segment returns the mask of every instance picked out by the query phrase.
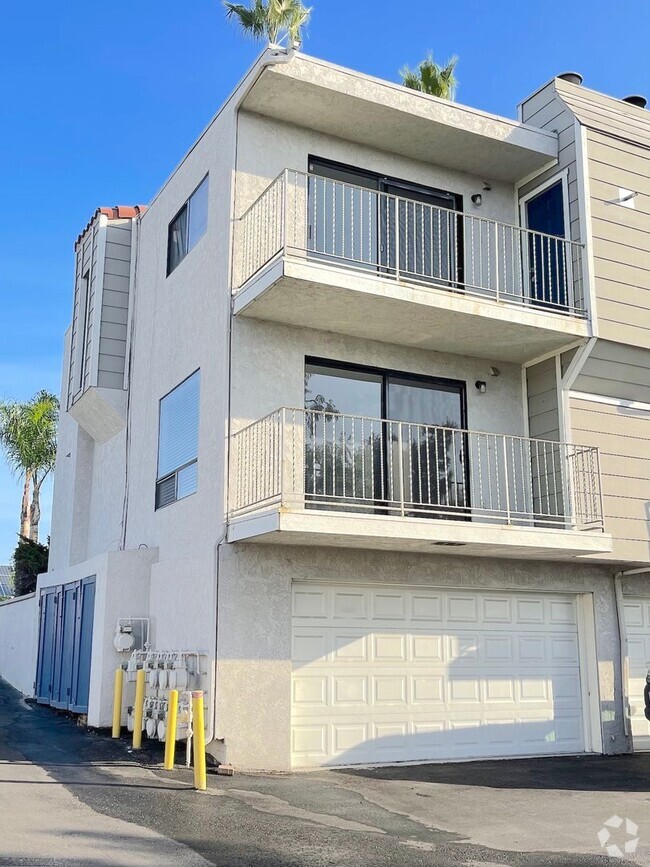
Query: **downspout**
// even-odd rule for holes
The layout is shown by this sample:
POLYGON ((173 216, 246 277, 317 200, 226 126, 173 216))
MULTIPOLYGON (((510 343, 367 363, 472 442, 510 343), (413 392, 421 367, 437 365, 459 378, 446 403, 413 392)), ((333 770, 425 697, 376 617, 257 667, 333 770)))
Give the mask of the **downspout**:
POLYGON ((615 599, 620 645, 620 669, 622 689, 624 731, 626 737, 630 738, 629 705, 629 661, 627 635, 624 613, 624 601, 622 583, 624 577, 647 573, 650 573, 650 566, 618 572, 614 576, 615 599))
POLYGON ((270 44, 266 51, 266 55, 260 62, 258 73, 253 80, 239 97, 234 107, 235 119, 234 175, 230 205, 231 217, 231 225, 228 299, 227 378, 226 433, 225 464, 226 516, 224 533, 214 546, 214 564, 215 586, 214 601, 215 623, 214 637, 212 713, 208 714, 208 726, 206 732, 206 743, 208 747, 215 739, 217 728, 217 699, 219 612, 219 587, 220 555, 221 547, 227 542, 227 527, 229 511, 230 481, 231 396, 232 382, 232 357, 233 317, 232 288, 234 280, 234 263, 233 248, 235 241, 235 208, 238 171, 239 118, 241 106, 267 67, 290 62, 296 54, 296 47, 285 48, 270 44))

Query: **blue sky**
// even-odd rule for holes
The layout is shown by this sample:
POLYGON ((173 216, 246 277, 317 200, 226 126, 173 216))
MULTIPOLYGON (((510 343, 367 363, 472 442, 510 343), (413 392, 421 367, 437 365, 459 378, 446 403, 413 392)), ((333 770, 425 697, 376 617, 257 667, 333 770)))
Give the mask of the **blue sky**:
MULTIPOLYGON (((0 187, 4 209, 0 237, 0 397, 26 398, 42 387, 59 392, 62 336, 70 318, 74 239, 97 206, 148 202, 260 49, 242 39, 226 21, 219 1, 115 0, 109 4, 69 0, 59 4, 35 0, 6 5, 0 37, 0 79, 3 83, 3 122, 0 138, 0 187)), ((585 85, 618 96, 650 92, 650 68, 647 57, 650 5, 644 0, 607 3, 602 0, 558 0, 437 3, 421 0, 403 4, 364 0, 313 0, 314 11, 304 47, 305 52, 394 81, 403 63, 415 64, 431 48, 439 60, 458 53, 459 101, 512 117, 518 100, 556 73, 573 68, 585 75, 585 85)), ((16 539, 20 487, 0 465, 0 563, 8 561, 16 539)), ((49 530, 49 488, 45 498, 44 536, 49 530)))

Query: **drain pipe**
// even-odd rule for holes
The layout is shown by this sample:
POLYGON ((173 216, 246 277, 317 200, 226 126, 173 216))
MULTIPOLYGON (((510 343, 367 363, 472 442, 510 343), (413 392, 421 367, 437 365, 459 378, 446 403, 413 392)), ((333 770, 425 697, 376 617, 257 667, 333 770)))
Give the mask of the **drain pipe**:
MULTIPOLYGON (((239 117, 241 106, 267 67, 290 62, 296 54, 296 44, 286 48, 278 45, 270 44, 261 56, 257 74, 237 100, 234 107, 235 117, 235 136, 234 159, 235 167, 230 206, 231 212, 231 234, 229 270, 227 358, 227 385, 225 451, 224 465, 225 469, 224 477, 226 487, 225 508, 227 525, 229 510, 229 482, 231 421, 232 345, 233 320, 231 292, 234 280, 234 258, 233 254, 234 232, 236 221, 234 210, 236 199, 237 169, 239 136, 239 117)), ((212 681, 212 711, 208 716, 208 726, 206 732, 206 743, 208 747, 215 741, 217 730, 217 702, 219 611, 219 590, 220 556, 221 547, 227 542, 227 529, 221 538, 214 546, 214 580, 215 584, 214 601, 214 647, 212 681)))
POLYGON ((626 737, 630 738, 629 691, 629 660, 627 634, 624 613, 624 601, 622 583, 624 578, 641 574, 650 573, 650 566, 617 572, 614 576, 615 599, 620 645, 620 669, 622 689, 624 731, 626 737))

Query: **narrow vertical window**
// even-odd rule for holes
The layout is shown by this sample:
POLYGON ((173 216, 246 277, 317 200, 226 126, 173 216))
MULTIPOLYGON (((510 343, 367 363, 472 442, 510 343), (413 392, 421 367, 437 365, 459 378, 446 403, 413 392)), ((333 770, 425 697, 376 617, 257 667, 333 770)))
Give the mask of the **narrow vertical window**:
POLYGON ((208 176, 206 176, 177 214, 169 225, 168 234, 167 275, 171 273, 185 257, 207 230, 208 210, 208 176))
POLYGON ((175 502, 196 492, 198 483, 198 448, 200 372, 197 371, 160 400, 158 459, 155 505, 157 509, 175 502))
POLYGON ((77 385, 77 391, 82 391, 85 383, 85 376, 88 358, 91 308, 90 299, 90 270, 87 270, 83 276, 81 281, 80 294, 80 303, 81 325, 80 337, 79 367, 77 385))

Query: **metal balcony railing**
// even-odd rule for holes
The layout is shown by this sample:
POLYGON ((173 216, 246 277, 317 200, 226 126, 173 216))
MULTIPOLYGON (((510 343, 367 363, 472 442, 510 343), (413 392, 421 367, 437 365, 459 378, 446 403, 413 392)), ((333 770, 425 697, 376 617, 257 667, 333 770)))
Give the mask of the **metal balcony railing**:
POLYGON ((303 172, 284 170, 237 222, 235 250, 235 284, 238 289, 276 257, 286 255, 371 274, 385 278, 511 304, 525 305, 559 314, 585 317, 582 283, 584 245, 519 227, 303 172))
POLYGON ((603 530, 598 449, 565 443, 335 413, 331 411, 282 408, 236 432, 231 439, 231 517, 278 506, 304 509, 440 519, 449 519, 573 530, 603 530))

